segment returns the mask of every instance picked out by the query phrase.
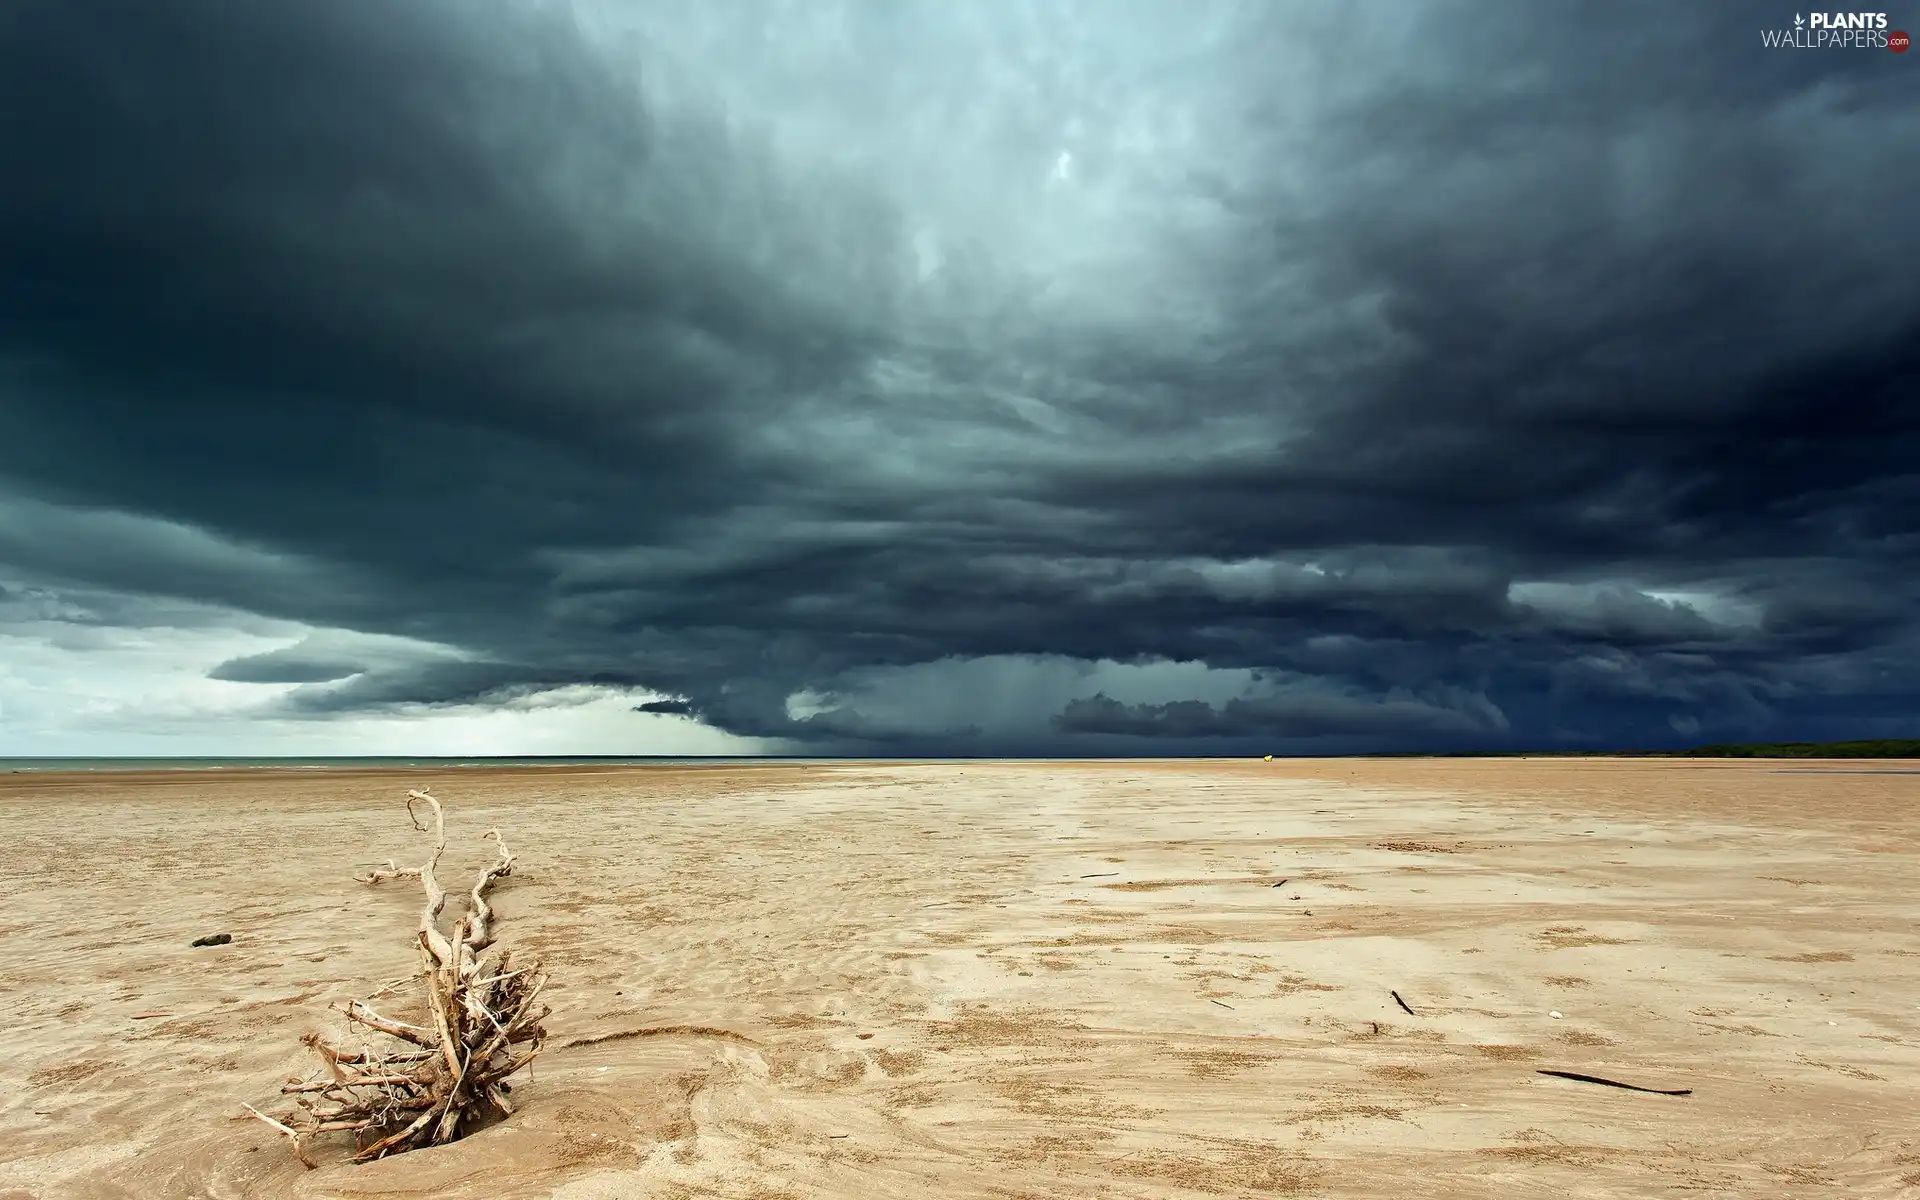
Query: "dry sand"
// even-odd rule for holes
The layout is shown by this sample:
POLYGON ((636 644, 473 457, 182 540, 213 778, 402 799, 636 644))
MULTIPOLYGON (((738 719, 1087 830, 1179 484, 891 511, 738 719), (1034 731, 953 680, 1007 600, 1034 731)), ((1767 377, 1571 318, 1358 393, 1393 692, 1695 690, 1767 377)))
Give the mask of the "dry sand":
POLYGON ((0 922, 0 1197, 614 1197, 1875 1196, 1920 1189, 1920 947, 1915 938, 1920 779, 1871 765, 1530 760, 938 765, 0 776, 7 905, 0 922), (328 1009, 409 971, 417 885, 357 886, 349 874, 387 856, 418 860, 400 796, 427 783, 446 801, 461 867, 487 859, 477 833, 498 823, 522 860, 498 895, 504 942, 543 953, 555 976, 553 1038, 510 1121, 453 1146, 355 1167, 334 1147, 306 1172, 271 1129, 229 1118, 308 1066, 298 1035, 340 1022, 328 1009), (1542 1076, 1543 1067, 1694 1091, 1652 1096, 1542 1076), (222 930, 232 945, 190 951, 191 938, 222 930))

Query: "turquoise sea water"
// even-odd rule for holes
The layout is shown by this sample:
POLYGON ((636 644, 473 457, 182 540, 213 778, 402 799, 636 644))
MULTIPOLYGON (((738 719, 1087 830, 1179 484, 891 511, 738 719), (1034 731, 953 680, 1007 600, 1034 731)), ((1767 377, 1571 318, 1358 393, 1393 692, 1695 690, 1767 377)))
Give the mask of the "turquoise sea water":
POLYGON ((566 756, 437 757, 433 756, 357 756, 353 757, 222 757, 66 758, 44 757, 0 758, 0 773, 30 771, 122 771, 287 769, 470 768, 527 766, 720 764, 766 762, 768 757, 566 756))
MULTIPOLYGON (((1004 756, 980 758, 925 756, 902 759, 866 757, 840 758, 798 755, 722 756, 387 756, 297 757, 0 757, 0 773, 36 771, 188 771, 260 769, 303 770, 406 768, 436 769, 532 766, 631 766, 697 764, 715 765, 768 763, 967 762, 1077 761, 1072 758, 1004 756)), ((1836 775, 1920 775, 1920 768, 1889 767, 1879 768, 1786 767, 1770 769, 1770 773, 1812 773, 1836 775)), ((1156 757, 1125 760, 1180 762, 1211 761, 1206 759, 1169 759, 1156 757)), ((1121 761, 1117 759, 1089 759, 1093 761, 1121 761)))

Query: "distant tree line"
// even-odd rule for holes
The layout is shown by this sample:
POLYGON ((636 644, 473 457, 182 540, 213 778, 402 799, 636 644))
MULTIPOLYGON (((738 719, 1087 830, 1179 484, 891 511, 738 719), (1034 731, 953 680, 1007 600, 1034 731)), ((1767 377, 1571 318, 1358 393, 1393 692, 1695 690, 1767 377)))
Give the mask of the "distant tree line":
POLYGON ((1668 753, 1678 756, 1742 758, 1920 758, 1920 739, 1876 739, 1825 743, 1799 742, 1726 744, 1708 745, 1668 753))
POLYGON ((1832 742, 1727 743, 1668 750, 1622 749, 1586 750, 1538 749, 1384 753, 1360 756, 1378 758, 1539 758, 1650 757, 1754 758, 1920 759, 1920 739, 1875 739, 1832 742))

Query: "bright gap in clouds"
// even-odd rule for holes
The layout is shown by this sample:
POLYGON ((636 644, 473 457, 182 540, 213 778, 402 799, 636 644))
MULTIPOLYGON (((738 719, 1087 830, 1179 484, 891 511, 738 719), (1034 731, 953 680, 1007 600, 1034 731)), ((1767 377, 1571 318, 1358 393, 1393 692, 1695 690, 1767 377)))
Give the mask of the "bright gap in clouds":
POLYGON ((454 651, 427 643, 259 619, 195 605, 167 606, 121 597, 128 605, 154 607, 137 625, 102 624, 94 610, 44 590, 12 585, 0 597, 17 619, 0 625, 0 757, 249 757, 633 755, 746 755, 782 750, 780 744, 725 733, 683 716, 635 712, 635 706, 660 697, 649 691, 580 683, 498 701, 436 706, 409 704, 374 713, 287 715, 283 704, 298 693, 331 687, 368 669, 458 658, 454 651), (314 682, 239 681, 213 677, 224 668, 256 662, 281 665, 304 651, 308 661, 343 663, 314 682))

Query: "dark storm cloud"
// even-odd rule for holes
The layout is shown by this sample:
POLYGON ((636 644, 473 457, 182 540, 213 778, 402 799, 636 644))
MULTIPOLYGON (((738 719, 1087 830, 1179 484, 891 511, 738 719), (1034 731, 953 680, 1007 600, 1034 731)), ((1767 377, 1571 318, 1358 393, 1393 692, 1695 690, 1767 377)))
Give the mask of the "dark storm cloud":
POLYGON ((1402 694, 1359 698, 1324 692, 1234 700, 1218 708, 1199 701, 1187 700, 1156 704, 1123 704, 1102 694, 1069 702, 1055 723, 1062 731, 1165 738, 1234 737, 1309 738, 1336 735, 1368 735, 1395 737, 1424 734, 1474 735, 1507 728, 1506 717, 1483 700, 1476 700, 1464 711, 1402 694))
POLYGON ((51 594, 141 594, 440 646, 305 644, 224 663, 217 679, 299 684, 274 705, 312 715, 525 698, 589 681, 676 696, 638 707, 822 747, 981 750, 1651 744, 1708 736, 1916 731, 1886 714, 1913 711, 1920 284, 1899 249, 1920 189, 1914 62, 1884 52, 1763 50, 1761 9, 1689 6, 769 6, 12 2, 0 10, 0 567, 51 594))
MULTIPOLYGON (((306 685, 292 690, 272 711, 296 715, 319 715, 367 711, 380 712, 465 703, 478 703, 515 706, 534 702, 556 678, 552 668, 488 661, 427 661, 394 664, 345 676, 337 673, 323 679, 317 671, 308 681, 283 678, 273 682, 299 682, 306 685)), ((632 687, 639 685, 634 677, 605 672, 582 672, 563 675, 560 682, 632 687)))
POLYGON ((209 678, 222 681, 249 683, 286 683, 299 684, 336 681, 357 675, 366 668, 352 661, 308 656, 282 649, 232 659, 220 664, 207 674, 209 678))

